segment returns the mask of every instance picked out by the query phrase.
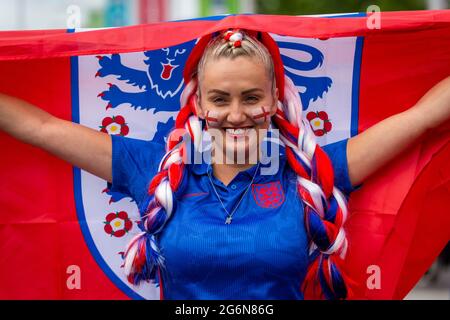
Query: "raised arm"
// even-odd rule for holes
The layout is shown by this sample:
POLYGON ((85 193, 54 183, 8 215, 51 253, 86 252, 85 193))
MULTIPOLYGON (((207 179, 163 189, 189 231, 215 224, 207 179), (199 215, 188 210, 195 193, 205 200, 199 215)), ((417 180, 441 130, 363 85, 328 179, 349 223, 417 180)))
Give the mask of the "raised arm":
POLYGON ((353 185, 358 185, 363 182, 366 178, 386 164, 407 148, 427 131, 436 128, 450 119, 450 77, 447 77, 434 86, 411 108, 403 112, 387 118, 371 127, 362 133, 350 139, 347 148, 347 156, 350 180, 353 185))
POLYGON ((112 179, 112 166, 111 162, 112 154, 112 149, 111 138, 108 134, 102 133, 84 126, 64 120, 55 117, 41 109, 30 104, 25 101, 9 96, 0 93, 0 128, 7 133, 19 140, 32 145, 39 147, 76 166, 110 182, 112 179))

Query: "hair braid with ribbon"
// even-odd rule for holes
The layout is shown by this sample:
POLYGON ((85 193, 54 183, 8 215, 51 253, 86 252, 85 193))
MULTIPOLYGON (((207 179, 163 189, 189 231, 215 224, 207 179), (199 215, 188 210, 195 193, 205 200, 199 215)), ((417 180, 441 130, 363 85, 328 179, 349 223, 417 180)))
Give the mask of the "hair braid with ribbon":
POLYGON ((351 295, 349 286, 350 280, 341 271, 348 244, 343 226, 346 220, 348 213, 346 200, 342 193, 334 185, 334 174, 332 165, 330 160, 321 147, 316 143, 315 138, 308 124, 303 119, 301 102, 296 88, 291 79, 285 76, 285 97, 283 103, 279 102, 277 111, 272 120, 280 131, 280 138, 284 144, 288 163, 297 175, 297 187, 298 193, 304 204, 304 219, 310 245, 309 251, 310 265, 302 286, 302 290, 306 298, 346 299, 351 295))
POLYGON ((202 130, 200 121, 194 113, 193 100, 196 87, 194 82, 190 82, 185 88, 181 96, 181 102, 183 106, 178 114, 175 124, 175 129, 169 133, 166 146, 166 153, 160 162, 158 172, 151 181, 148 189, 149 199, 140 206, 141 220, 138 225, 141 230, 129 243, 124 254, 125 262, 124 266, 128 281, 133 284, 137 285, 143 280, 157 282, 157 274, 158 268, 164 268, 164 259, 157 244, 156 235, 161 231, 176 209, 177 199, 183 192, 186 186, 185 164, 186 160, 186 140, 182 138, 187 134, 193 139, 195 148, 200 145, 202 130))
POLYGON ((309 250, 309 267, 301 289, 307 298, 345 299, 350 295, 349 280, 341 271, 347 248, 347 239, 343 228, 347 215, 346 199, 334 185, 334 174, 330 159, 317 143, 309 125, 302 119, 302 106, 298 92, 290 78, 284 75, 284 68, 278 47, 269 34, 255 31, 228 30, 224 32, 207 35, 199 40, 187 60, 184 71, 184 78, 186 85, 181 95, 181 108, 175 123, 175 130, 171 131, 167 140, 166 153, 160 163, 158 172, 151 181, 148 192, 152 197, 139 209, 143 214, 139 226, 142 231, 131 240, 124 255, 125 261, 125 272, 130 283, 137 284, 142 280, 155 280, 157 276, 157 268, 164 268, 164 259, 157 245, 156 236, 163 228, 176 208, 176 200, 183 192, 186 186, 185 161, 185 140, 183 136, 187 134, 194 143, 194 147, 198 150, 201 143, 202 131, 200 120, 195 113, 194 104, 197 98, 198 72, 210 57, 233 57, 241 55, 256 56, 265 64, 274 83, 279 89, 278 109, 272 119, 273 124, 280 130, 280 138, 285 147, 288 163, 297 176, 296 184, 299 196, 304 204, 304 219, 310 245, 309 250))

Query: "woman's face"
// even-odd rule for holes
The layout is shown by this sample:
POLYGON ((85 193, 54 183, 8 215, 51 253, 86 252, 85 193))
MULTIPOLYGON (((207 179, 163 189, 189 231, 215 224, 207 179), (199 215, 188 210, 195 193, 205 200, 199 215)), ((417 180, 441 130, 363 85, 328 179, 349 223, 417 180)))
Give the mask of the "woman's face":
POLYGON ((257 156, 253 153, 258 151, 259 144, 266 131, 260 129, 268 129, 270 122, 270 117, 276 113, 278 90, 272 91, 272 81, 269 77, 264 64, 255 58, 240 56, 234 59, 224 58, 207 62, 199 79, 200 96, 196 107, 198 116, 202 119, 206 118, 209 132, 213 132, 216 153, 218 147, 229 160, 229 154, 234 154, 236 158, 235 163, 244 156, 247 164, 250 156, 257 156), (217 138, 218 133, 222 138, 217 138))

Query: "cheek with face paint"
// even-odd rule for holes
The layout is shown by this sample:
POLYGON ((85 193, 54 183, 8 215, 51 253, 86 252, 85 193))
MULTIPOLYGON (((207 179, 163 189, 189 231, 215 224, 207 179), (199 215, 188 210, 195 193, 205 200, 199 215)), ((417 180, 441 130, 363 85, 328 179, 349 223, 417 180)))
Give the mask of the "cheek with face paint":
POLYGON ((269 107, 265 106, 261 106, 261 107, 254 109, 249 113, 251 113, 251 117, 255 123, 260 124, 267 122, 270 117, 269 107))
POLYGON ((218 112, 220 111, 211 110, 207 110, 205 115, 206 125, 207 123, 207 128, 220 128, 221 124, 223 121, 225 117, 225 113, 224 111, 218 112))

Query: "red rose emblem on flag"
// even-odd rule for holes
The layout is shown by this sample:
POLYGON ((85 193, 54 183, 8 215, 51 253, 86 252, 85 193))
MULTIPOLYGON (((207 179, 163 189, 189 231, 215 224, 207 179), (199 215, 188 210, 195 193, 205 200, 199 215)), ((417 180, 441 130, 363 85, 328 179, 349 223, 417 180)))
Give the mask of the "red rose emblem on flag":
POLYGON ((104 229, 106 233, 116 237, 121 237, 131 230, 132 226, 132 221, 129 219, 128 215, 124 210, 119 212, 112 212, 107 215, 106 218, 104 229))
POLYGON ((326 112, 322 111, 317 111, 319 112, 309 112, 306 117, 309 122, 311 127, 313 131, 316 136, 322 136, 327 133, 331 131, 332 127, 332 123, 331 122, 328 118, 328 114, 326 112))
POLYGON ((100 127, 100 131, 108 134, 126 136, 129 132, 129 128, 125 121, 124 117, 120 115, 116 115, 118 116, 106 117, 102 120, 102 124, 100 127))

